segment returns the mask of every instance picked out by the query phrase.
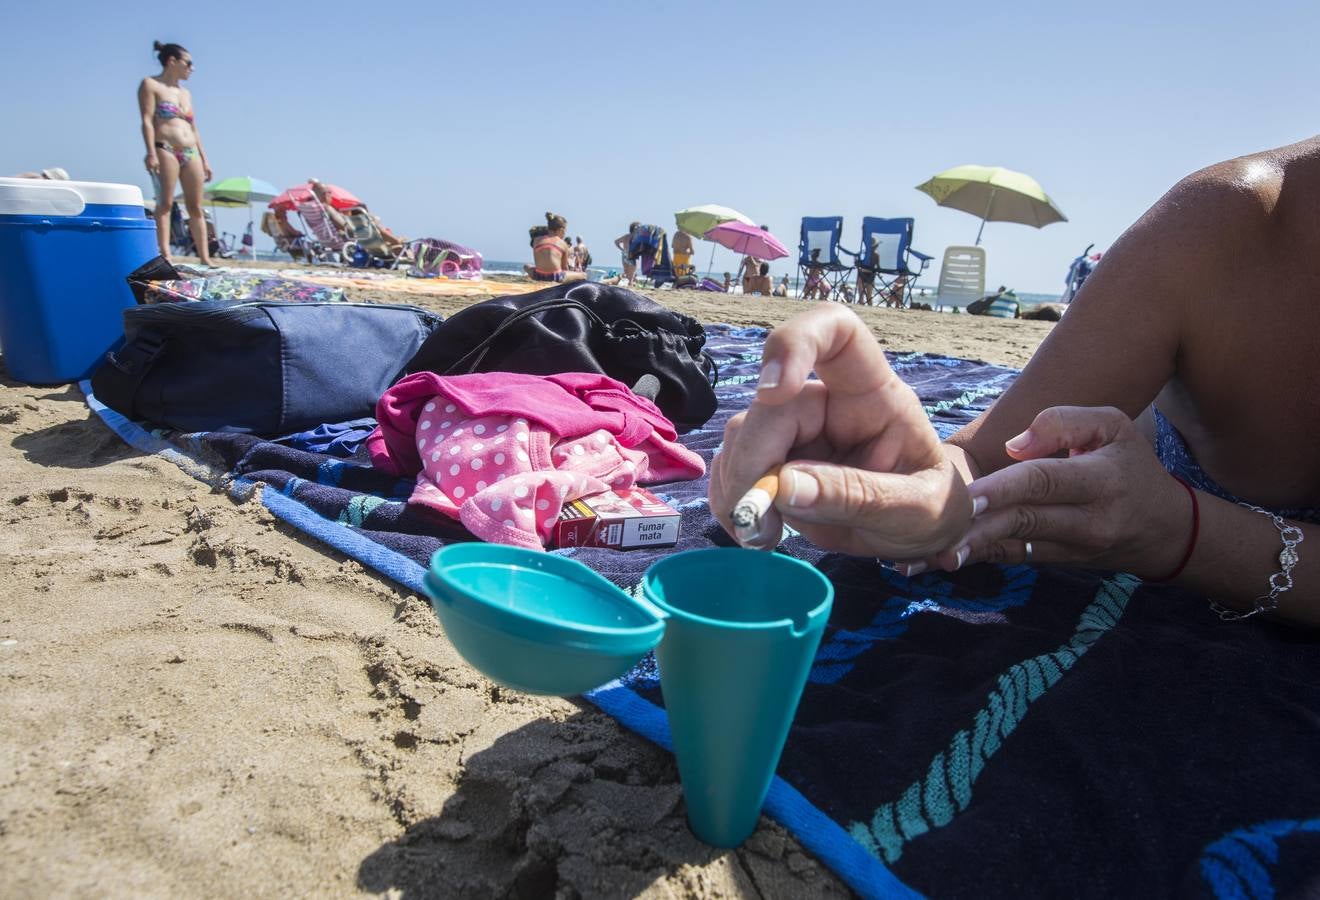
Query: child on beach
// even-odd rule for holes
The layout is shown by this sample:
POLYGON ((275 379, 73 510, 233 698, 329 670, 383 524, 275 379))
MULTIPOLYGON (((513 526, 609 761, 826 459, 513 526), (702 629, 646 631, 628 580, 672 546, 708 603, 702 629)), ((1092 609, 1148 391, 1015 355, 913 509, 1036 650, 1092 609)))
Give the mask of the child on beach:
POLYGON ((814 299, 823 300, 828 300, 830 295, 830 288, 824 272, 824 268, 819 262, 820 248, 811 250, 810 257, 810 262, 807 268, 807 275, 802 294, 802 298, 808 300, 814 299))

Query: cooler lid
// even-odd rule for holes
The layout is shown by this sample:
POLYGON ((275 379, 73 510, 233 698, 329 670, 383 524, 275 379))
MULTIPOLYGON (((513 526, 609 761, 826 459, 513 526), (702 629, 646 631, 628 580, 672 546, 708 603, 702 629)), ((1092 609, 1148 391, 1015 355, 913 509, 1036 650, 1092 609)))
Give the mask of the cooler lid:
POLYGON ((143 196, 140 187, 123 184, 2 177, 0 181, 0 215, 78 216, 87 205, 143 206, 143 196))

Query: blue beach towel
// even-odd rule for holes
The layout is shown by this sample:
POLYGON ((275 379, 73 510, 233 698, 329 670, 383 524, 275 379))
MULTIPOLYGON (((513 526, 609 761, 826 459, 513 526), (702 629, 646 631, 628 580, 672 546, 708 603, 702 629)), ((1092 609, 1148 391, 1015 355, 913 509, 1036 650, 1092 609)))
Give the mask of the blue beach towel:
MULTIPOLYGON (((1302 895, 1320 885, 1320 659, 1313 636, 1269 623, 1227 626, 1210 611, 1204 597, 1123 575, 1038 567, 972 566, 960 572, 904 578, 875 560, 824 553, 791 535, 780 550, 813 562, 837 587, 834 609, 765 809, 862 896, 1124 896, 1251 897, 1302 895)), ((360 461, 297 449, 246 435, 150 432, 106 409, 89 394, 87 403, 126 440, 244 496, 262 482, 261 501, 279 517, 419 593, 424 564, 443 542, 469 538, 460 526, 410 509, 404 502, 411 488, 360 461)), ((914 354, 889 356, 896 371, 916 390, 936 428, 945 437, 986 408, 1017 376, 1014 370, 965 360, 914 354)), ((724 421, 751 402, 765 334, 762 330, 709 326, 709 348, 720 366, 719 411, 707 425, 683 437, 708 463, 720 445, 724 421)), ((649 658, 623 679, 586 697, 647 739, 668 747, 668 731, 653 662, 649 658)), ((707 508, 705 479, 652 488, 683 513, 680 550, 730 543, 707 508)), ((627 590, 665 550, 620 552, 585 549, 570 553, 627 590)))

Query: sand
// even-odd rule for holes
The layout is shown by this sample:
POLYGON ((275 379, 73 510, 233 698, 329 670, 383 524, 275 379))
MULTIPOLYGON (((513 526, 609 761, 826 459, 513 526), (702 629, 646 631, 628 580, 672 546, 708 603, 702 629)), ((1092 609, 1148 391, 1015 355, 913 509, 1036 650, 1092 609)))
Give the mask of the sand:
MULTIPOLYGON (((583 702, 528 697, 499 689, 466 666, 449 645, 424 601, 274 519, 256 500, 238 504, 170 464, 127 447, 88 411, 76 386, 31 388, 0 374, 0 582, 6 585, 0 627, 0 896, 469 896, 826 897, 847 895, 846 888, 779 826, 764 817, 756 834, 737 851, 716 851, 687 831, 676 769, 670 757, 583 702)), ((938 351, 1021 366, 1051 325, 905 311, 863 310, 863 316, 889 349, 938 351)), ((802 309, 802 302, 665 291, 654 296, 705 321, 771 325, 802 309)), ((408 300, 449 313, 473 301, 473 296, 426 295, 408 300)))

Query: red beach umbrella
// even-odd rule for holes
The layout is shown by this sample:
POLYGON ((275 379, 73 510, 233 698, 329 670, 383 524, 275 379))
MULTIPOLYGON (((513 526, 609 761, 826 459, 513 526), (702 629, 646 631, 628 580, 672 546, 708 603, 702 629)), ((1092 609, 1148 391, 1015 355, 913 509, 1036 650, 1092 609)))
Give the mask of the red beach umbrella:
MULTIPOLYGON (((297 203, 310 201, 314 197, 310 181, 287 189, 274 198, 268 205, 270 209, 292 209, 297 203)), ((345 189, 325 182, 324 186, 328 193, 331 206, 340 210, 344 210, 364 205, 362 201, 345 189)))

